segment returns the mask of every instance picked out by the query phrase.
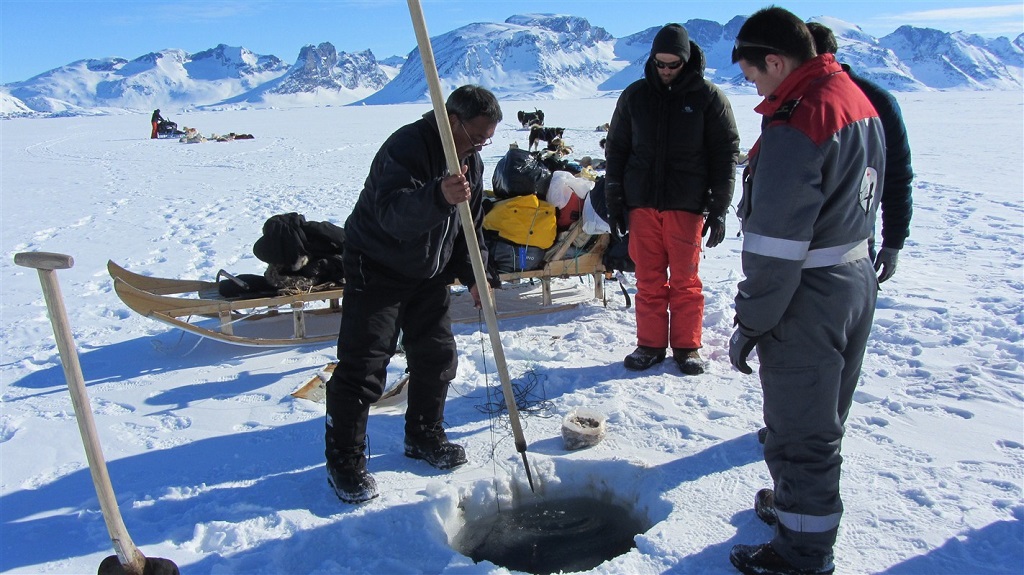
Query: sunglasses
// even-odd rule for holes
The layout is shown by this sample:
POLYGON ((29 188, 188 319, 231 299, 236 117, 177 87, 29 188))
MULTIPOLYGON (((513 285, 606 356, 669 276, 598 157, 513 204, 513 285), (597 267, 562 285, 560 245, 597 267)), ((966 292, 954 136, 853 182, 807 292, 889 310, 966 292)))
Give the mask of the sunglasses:
POLYGON ((490 145, 492 142, 491 138, 481 138, 472 136, 465 127, 464 123, 460 119, 459 123, 461 128, 474 147, 478 149, 478 150, 490 145))
POLYGON ((670 63, 664 62, 655 58, 653 59, 655 66, 659 69, 663 69, 667 68, 673 70, 680 68, 684 64, 684 60, 680 59, 670 63))
POLYGON ((782 53, 782 51, 772 46, 765 44, 747 41, 736 38, 734 45, 734 50, 738 50, 744 48, 753 48, 769 50, 774 53, 782 53))

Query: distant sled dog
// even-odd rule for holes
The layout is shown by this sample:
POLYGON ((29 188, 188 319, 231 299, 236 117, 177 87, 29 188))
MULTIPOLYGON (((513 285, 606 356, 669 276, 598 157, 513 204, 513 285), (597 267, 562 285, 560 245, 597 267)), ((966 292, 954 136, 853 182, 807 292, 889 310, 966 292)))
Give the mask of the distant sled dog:
POLYGON ((562 138, 564 133, 564 128, 554 127, 533 126, 530 130, 529 139, 529 150, 532 151, 539 146, 538 141, 550 142, 553 140, 562 138))
POLYGON ((536 108, 534 112, 519 111, 517 116, 523 128, 526 128, 534 126, 543 126, 544 120, 544 112, 536 108))

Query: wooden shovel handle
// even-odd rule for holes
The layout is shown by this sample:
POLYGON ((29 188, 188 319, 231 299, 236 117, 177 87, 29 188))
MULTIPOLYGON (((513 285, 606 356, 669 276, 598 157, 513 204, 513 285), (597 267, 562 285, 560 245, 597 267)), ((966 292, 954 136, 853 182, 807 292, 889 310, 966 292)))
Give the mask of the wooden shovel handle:
POLYGON ((73 258, 67 255, 44 252, 23 252, 15 255, 14 262, 22 266, 37 269, 57 345, 92 477, 103 515, 114 549, 125 572, 130 575, 143 575, 146 559, 133 542, 123 522, 109 476, 96 429, 78 357, 55 270, 72 268, 73 258))
MULTIPOLYGON (((522 454, 530 487, 534 489, 532 474, 526 456, 527 447, 521 424, 503 349, 492 295, 488 285, 485 268, 476 233, 475 224, 468 200, 458 204, 458 211, 477 286, 484 318, 487 326, 496 367, 502 387, 517 451, 522 454)), ((419 0, 407 0, 428 87, 444 149, 449 173, 459 173, 461 168, 434 58, 430 39, 419 0)))
POLYGON ((22 252, 15 255, 14 260, 17 265, 40 270, 48 270, 69 269, 74 266, 74 261, 71 256, 63 254, 47 252, 22 252))

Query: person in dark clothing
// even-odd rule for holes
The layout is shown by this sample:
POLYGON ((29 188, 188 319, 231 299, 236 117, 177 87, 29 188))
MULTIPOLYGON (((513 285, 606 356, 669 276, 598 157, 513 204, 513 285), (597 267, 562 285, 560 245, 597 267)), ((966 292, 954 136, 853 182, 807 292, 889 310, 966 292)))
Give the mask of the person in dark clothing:
MULTIPOLYGON (((848 64, 841 64, 843 69, 867 97, 878 113, 884 129, 886 144, 886 169, 880 208, 882 224, 881 230, 882 246, 876 255, 874 249, 874 235, 870 239, 869 245, 875 269, 879 272, 878 281, 882 283, 891 278, 896 270, 899 254, 910 232, 910 223, 913 211, 912 190, 913 171, 911 164, 911 152, 906 128, 900 107, 895 97, 879 85, 854 73, 848 64)), ((823 24, 813 22, 806 24, 814 39, 817 52, 836 54, 839 47, 832 30, 823 24)))
POLYGON ((152 130, 151 133, 151 139, 158 139, 158 129, 161 122, 166 121, 162 117, 159 109, 155 109, 153 113, 151 119, 152 130))
POLYGON ((614 233, 629 234, 629 254, 636 265, 636 318, 638 347, 623 360, 627 370, 645 370, 664 360, 669 346, 681 371, 688 376, 703 373, 704 364, 700 356, 704 303, 702 284, 698 274, 702 236, 708 236, 706 247, 715 247, 724 240, 726 214, 731 202, 740 141, 731 106, 725 94, 704 76, 704 56, 699 46, 691 41, 684 26, 669 23, 655 35, 643 78, 626 87, 617 101, 606 144, 606 190, 608 219, 614 233))
MULTIPOLYGON (((742 273, 735 302, 737 327, 729 342, 730 363, 742 373, 753 373, 745 359, 757 348, 765 425, 764 458, 773 481, 774 537, 761 545, 735 545, 730 552, 730 562, 745 575, 825 575, 835 572, 833 550, 843 512, 840 488, 844 426, 852 406, 875 310, 878 282, 868 250, 885 172, 885 142, 882 124, 873 105, 829 53, 817 55, 809 29, 796 15, 774 6, 756 12, 739 28, 731 58, 764 99, 754 110, 765 118, 759 140, 751 148, 738 212, 743 230, 742 273)), ((760 491, 755 498, 755 511, 765 511, 760 491)))
POLYGON ((446 101, 448 118, 462 167, 460 174, 449 174, 439 128, 433 112, 393 133, 380 148, 372 163, 362 191, 345 224, 344 274, 345 286, 338 343, 338 363, 326 386, 325 452, 329 482, 340 499, 349 503, 363 502, 378 496, 377 484, 366 468, 366 430, 370 406, 383 395, 387 367, 401 337, 408 365, 408 404, 405 417, 405 456, 424 460, 438 469, 450 469, 466 462, 464 448, 448 441, 443 425, 446 394, 457 367, 456 344, 451 330, 449 285, 456 279, 468 287, 478 307, 480 299, 456 205, 468 201, 479 246, 484 246, 482 231, 483 166, 479 151, 487 145, 503 115, 494 94, 478 86, 466 85, 455 90, 446 101))

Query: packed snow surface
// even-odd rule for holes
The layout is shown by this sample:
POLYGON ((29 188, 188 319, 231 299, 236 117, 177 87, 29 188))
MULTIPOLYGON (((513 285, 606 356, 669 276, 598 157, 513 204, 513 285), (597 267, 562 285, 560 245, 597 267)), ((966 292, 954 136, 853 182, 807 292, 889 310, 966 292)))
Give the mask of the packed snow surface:
MULTIPOLYGON (((370 467, 382 496, 361 506, 343 505, 328 487, 323 464, 323 405, 290 395, 336 357, 333 345, 261 350, 202 340, 131 312, 116 296, 105 267, 109 258, 138 274, 212 280, 217 271, 263 273, 251 250, 267 217, 288 211, 341 225, 354 204, 375 151, 392 131, 431 110, 427 104, 168 113, 168 119, 206 134, 251 133, 255 139, 195 144, 149 139, 149 114, 0 121, 2 208, 2 322, 0 326, 0 573, 91 573, 112 550, 88 468, 36 272, 13 264, 14 253, 39 250, 73 255, 75 267, 58 272, 105 456, 126 527, 145 555, 172 559, 189 575, 241 573, 505 573, 504 567, 474 562, 451 548, 452 539, 466 521, 537 500, 593 496, 630 508, 647 526, 632 550, 593 569, 595 573, 734 573, 727 556, 733 544, 764 542, 772 533, 752 512, 753 494, 771 483, 754 433, 762 425, 759 380, 731 369, 727 356, 742 244, 732 217, 724 244, 707 251, 701 265, 706 297, 703 349, 708 373, 684 378, 670 361, 644 373, 627 372, 620 362, 635 345, 634 311, 609 282, 606 303, 595 300, 568 311, 501 321, 501 340, 512 380, 536 400, 521 412, 536 492, 532 494, 506 422, 485 410, 499 383, 484 324, 456 326, 460 365, 447 404, 448 436, 467 447, 469 464, 446 473, 402 456, 403 406, 375 408, 369 421, 370 467), (581 407, 607 416, 605 440, 587 449, 567 451, 560 435, 562 417, 581 407)), ((916 176, 912 230, 894 278, 882 285, 874 326, 845 439, 842 492, 846 509, 835 550, 838 573, 1021 573, 1024 569, 1024 368, 1022 92, 900 93, 911 140, 916 176)), ((527 134, 515 120, 516 111, 543 108, 549 126, 562 126, 576 156, 601 156, 599 127, 610 119, 615 99, 503 102, 505 119, 484 155, 489 173, 512 141, 525 148, 527 134)), ((757 139, 756 95, 731 96, 745 150, 757 139)), ((395 381, 406 365, 397 355, 388 373, 395 381)))

